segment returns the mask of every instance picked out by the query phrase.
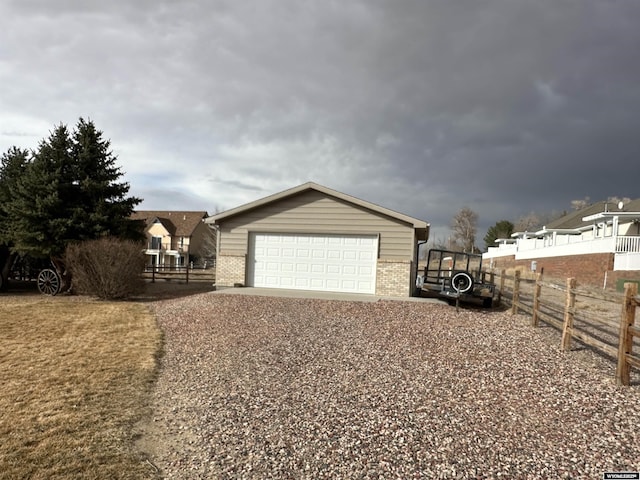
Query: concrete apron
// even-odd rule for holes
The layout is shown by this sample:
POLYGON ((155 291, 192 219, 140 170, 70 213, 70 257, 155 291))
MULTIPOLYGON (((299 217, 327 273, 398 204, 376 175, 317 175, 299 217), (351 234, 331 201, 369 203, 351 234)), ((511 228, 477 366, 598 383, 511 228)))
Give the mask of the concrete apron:
POLYGON ((294 290, 270 288, 246 287, 218 287, 211 294, 226 295, 243 295, 262 296, 292 298, 304 298, 345 301, 374 302, 381 300, 430 303, 448 304, 444 301, 435 298, 407 297, 378 296, 369 294, 358 294, 331 292, 300 290, 294 290))

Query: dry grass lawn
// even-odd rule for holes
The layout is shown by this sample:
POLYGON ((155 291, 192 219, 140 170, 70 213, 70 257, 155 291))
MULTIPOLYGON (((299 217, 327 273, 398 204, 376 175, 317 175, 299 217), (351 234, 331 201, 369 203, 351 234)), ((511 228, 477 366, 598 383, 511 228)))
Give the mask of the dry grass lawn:
POLYGON ((1 295, 0 302, 0 479, 129 479, 156 478, 155 470, 134 448, 136 422, 150 412, 145 410, 156 372, 156 362, 161 343, 161 333, 144 303, 99 302, 79 297, 45 297, 38 295, 15 296, 1 295))

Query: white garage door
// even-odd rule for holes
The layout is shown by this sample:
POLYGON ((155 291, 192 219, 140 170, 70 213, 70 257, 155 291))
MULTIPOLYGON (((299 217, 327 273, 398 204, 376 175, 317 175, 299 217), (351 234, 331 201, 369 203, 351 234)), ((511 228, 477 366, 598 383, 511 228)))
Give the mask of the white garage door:
POLYGON ((376 235, 364 236, 340 235, 254 233, 250 239, 248 281, 249 285, 260 287, 313 290, 358 293, 375 293, 375 282, 378 242, 376 235))

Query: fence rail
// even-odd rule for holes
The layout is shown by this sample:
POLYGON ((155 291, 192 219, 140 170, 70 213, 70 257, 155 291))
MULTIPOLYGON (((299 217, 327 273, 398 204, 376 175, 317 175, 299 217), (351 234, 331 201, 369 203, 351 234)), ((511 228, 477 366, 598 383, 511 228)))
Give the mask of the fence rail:
POLYGON ((199 267, 153 265, 145 266, 143 277, 150 280, 153 284, 157 280, 163 280, 167 281, 176 280, 184 280, 187 284, 191 281, 205 281, 215 283, 215 268, 197 268, 199 267))
POLYGON ((556 328, 562 333, 560 346, 563 351, 570 351, 574 339, 616 360, 616 384, 628 386, 631 382, 631 368, 640 369, 640 353, 634 353, 634 344, 638 347, 636 339, 640 339, 640 326, 635 324, 636 308, 640 303, 637 283, 625 283, 624 295, 578 288, 576 278, 568 278, 564 286, 544 281, 541 273, 532 278, 523 278, 519 270, 508 276, 504 269, 497 276, 499 280, 498 298, 511 306, 511 313, 516 314, 522 311, 531 315, 531 327, 538 327, 541 321, 556 328))

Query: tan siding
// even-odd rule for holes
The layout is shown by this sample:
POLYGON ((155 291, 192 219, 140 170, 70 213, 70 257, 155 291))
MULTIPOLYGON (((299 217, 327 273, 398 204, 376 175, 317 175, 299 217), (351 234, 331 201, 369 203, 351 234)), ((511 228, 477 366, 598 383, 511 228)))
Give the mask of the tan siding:
POLYGON ((211 252, 204 250, 212 250, 212 245, 215 245, 215 233, 209 225, 201 221, 195 228, 192 235, 190 243, 190 253, 198 255, 211 255, 211 252))
POLYGON ((230 218, 221 222, 221 237, 220 254, 247 254, 248 231, 328 233, 343 234, 380 234, 380 258, 412 259, 414 252, 414 227, 396 219, 382 215, 315 191, 308 191, 230 218))

